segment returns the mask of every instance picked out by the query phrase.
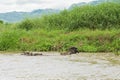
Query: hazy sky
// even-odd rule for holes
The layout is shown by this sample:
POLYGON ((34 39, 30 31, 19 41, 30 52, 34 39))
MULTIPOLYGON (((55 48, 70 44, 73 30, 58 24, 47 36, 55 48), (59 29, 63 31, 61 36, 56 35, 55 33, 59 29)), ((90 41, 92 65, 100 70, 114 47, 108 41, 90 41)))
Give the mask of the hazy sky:
POLYGON ((48 8, 57 9, 61 9, 68 8, 71 4, 81 2, 88 2, 93 0, 0 0, 0 13, 3 12, 18 11, 31 11, 35 9, 43 9, 48 8))

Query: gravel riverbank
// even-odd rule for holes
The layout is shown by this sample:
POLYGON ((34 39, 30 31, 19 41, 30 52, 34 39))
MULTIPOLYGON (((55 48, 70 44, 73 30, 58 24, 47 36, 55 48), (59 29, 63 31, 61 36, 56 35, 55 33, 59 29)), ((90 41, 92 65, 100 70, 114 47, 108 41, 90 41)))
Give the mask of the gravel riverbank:
POLYGON ((16 54, 0 54, 0 80, 120 80, 120 57, 118 56, 113 56, 98 54, 92 54, 88 55, 84 53, 85 54, 83 54, 79 53, 81 54, 63 56, 59 55, 40 56, 27 56, 16 54))

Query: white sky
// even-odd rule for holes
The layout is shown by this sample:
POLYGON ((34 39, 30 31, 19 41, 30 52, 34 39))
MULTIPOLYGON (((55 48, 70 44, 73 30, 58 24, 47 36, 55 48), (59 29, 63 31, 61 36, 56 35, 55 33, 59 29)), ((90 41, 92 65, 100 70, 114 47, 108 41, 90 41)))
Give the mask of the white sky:
POLYGON ((0 0, 0 13, 8 12, 13 11, 31 11, 37 9, 43 9, 47 8, 58 9, 63 9, 67 8, 74 3, 85 2, 94 1, 92 0, 0 0))

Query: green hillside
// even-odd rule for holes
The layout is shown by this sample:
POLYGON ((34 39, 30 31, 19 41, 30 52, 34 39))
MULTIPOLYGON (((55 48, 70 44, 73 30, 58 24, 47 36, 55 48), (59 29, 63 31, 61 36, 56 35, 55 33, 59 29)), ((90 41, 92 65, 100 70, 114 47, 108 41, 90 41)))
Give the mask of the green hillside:
POLYGON ((69 47, 74 46, 75 46, 82 52, 115 52, 116 54, 120 54, 120 5, 115 3, 105 3, 103 4, 102 4, 94 6, 90 5, 86 5, 81 7, 77 7, 71 10, 66 10, 62 11, 58 14, 46 15, 39 18, 31 19, 26 19, 23 21, 19 23, 13 24, 5 24, 1 23, 0 26, 0 51, 22 51, 26 50, 35 51, 66 51, 69 47))

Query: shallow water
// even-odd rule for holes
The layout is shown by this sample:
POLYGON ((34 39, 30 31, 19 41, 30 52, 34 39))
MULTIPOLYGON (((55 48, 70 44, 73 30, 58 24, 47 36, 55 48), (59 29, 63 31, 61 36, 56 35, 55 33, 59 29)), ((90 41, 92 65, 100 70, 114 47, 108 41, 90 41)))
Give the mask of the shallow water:
POLYGON ((120 65, 112 66, 109 64, 107 64, 107 61, 104 61, 100 63, 93 64, 89 62, 79 61, 75 61, 74 58, 76 57, 72 56, 59 56, 61 55, 53 56, 32 56, 14 55, 0 55, 0 80, 120 80, 120 65))

